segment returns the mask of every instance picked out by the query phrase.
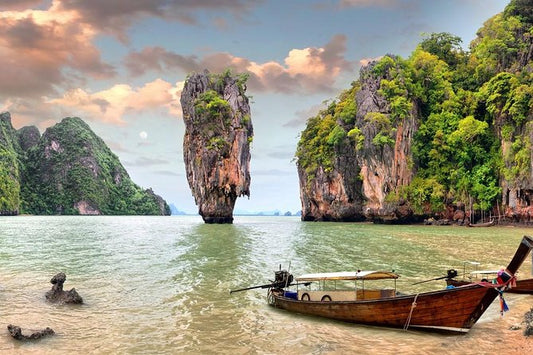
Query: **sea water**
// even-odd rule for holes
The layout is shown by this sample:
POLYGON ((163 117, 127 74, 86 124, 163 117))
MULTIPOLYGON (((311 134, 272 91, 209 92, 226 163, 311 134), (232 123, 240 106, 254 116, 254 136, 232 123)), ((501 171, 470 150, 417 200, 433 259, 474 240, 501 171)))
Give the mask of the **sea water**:
MULTIPOLYGON (((443 279, 412 285, 416 282, 446 275, 447 269, 456 268, 461 276, 465 261, 479 261, 485 269, 503 267, 509 262, 523 235, 532 233, 532 229, 509 227, 472 228, 452 226, 396 226, 361 223, 335 223, 301 222, 298 217, 236 217, 232 225, 205 225, 199 216, 152 217, 68 216, 20 216, 0 218, 0 352, 10 354, 283 354, 399 354, 435 353, 468 354, 490 353, 508 347, 502 336, 511 325, 520 323, 524 313, 533 306, 533 296, 507 294, 505 298, 511 310, 501 317, 497 300, 488 310, 468 334, 459 336, 363 326, 289 313, 266 305, 266 288, 229 294, 229 290, 269 283, 280 266, 296 275, 311 272, 367 270, 394 270, 401 275, 396 287, 402 292, 421 292, 446 287, 443 279), (43 295, 51 288, 50 279, 59 271, 68 275, 63 289, 75 288, 85 302, 81 305, 60 305, 48 303, 43 295), (30 342, 15 341, 7 331, 7 324, 19 325, 25 334, 51 327, 57 335, 30 342)), ((519 277, 531 277, 531 258, 520 269, 519 277)))

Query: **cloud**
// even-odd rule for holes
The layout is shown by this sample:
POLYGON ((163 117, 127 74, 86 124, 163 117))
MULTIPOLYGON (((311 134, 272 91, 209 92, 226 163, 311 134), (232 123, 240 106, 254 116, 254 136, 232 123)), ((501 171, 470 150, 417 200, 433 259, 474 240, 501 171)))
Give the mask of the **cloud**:
POLYGON ((130 162, 126 164, 130 166, 145 167, 160 165, 167 165, 171 162, 167 161, 169 160, 157 158, 139 157, 134 162, 130 162))
POLYGON ((12 121, 15 128, 20 128, 25 126, 36 125, 42 132, 47 128, 51 126, 57 122, 57 118, 61 117, 55 108, 45 104, 39 99, 12 98, 5 100, 2 104, 0 101, 0 112, 8 111, 12 113, 12 121))
POLYGON ((91 43, 97 33, 89 26, 85 25, 79 21, 79 16, 73 12, 60 11, 54 5, 47 11, 36 10, 14 11, 0 11, 0 58, 2 58, 2 69, 0 73, 0 96, 36 97, 54 92, 57 86, 75 82, 78 84, 86 81, 82 78, 86 76, 90 78, 109 78, 115 74, 114 68, 101 60, 99 50, 91 43), (69 69, 84 75, 66 75, 69 69))
MULTIPOLYGON (((145 17, 157 17, 192 24, 197 22, 196 15, 203 12, 210 12, 218 16, 212 20, 219 28, 225 26, 220 14, 228 14, 234 18, 238 18, 263 1, 261 0, 114 0, 54 0, 50 1, 34 0, 0 0, 0 57, 2 61, 0 96, 35 97, 42 95, 52 95, 62 87, 81 87, 90 79, 112 78, 117 74, 115 68, 102 60, 100 51, 93 43, 96 36, 102 33, 110 33, 126 42, 127 38, 126 30, 136 21, 145 17)), ((185 62, 183 68, 188 68, 185 62)))
POLYGON ((242 19, 248 11, 264 1, 262 0, 134 0, 90 0, 60 0, 59 8, 69 11, 76 11, 85 22, 104 32, 113 34, 122 40, 127 42, 127 35, 125 31, 133 22, 146 17, 156 17, 171 21, 178 21, 185 24, 192 25, 198 24, 198 13, 203 12, 217 14, 217 22, 221 13, 227 13, 234 19, 242 19))
MULTIPOLYGON (((0 71, 0 107, 16 113, 17 124, 37 124, 41 129, 63 116, 77 116, 123 126, 126 122, 125 115, 148 110, 160 111, 178 117, 182 114, 179 100, 183 83, 171 83, 159 78, 138 87, 118 82, 96 92, 87 88, 90 81, 117 78, 116 68, 105 62, 93 41, 104 31, 121 31, 141 17, 148 16, 177 20, 178 12, 183 16, 192 16, 202 11, 217 13, 213 20, 223 27, 227 25, 219 14, 242 15, 261 2, 238 0, 153 0, 79 1, 75 0, 29 1, 0 1, 10 11, 0 11, 0 56, 3 67, 0 71), (46 10, 26 9, 31 6, 37 6, 46 10)), ((182 55, 159 47, 148 47, 128 55, 123 59, 127 70, 132 76, 140 76, 152 70, 162 74, 179 71, 186 73, 208 69, 212 72, 221 72, 230 67, 236 72, 250 73, 248 84, 249 91, 285 93, 300 93, 331 92, 340 73, 353 70, 353 63, 345 59, 346 39, 345 35, 336 35, 322 47, 295 48, 289 51, 282 62, 271 61, 260 63, 228 53, 212 53, 202 57, 182 55)))
POLYGON ((294 157, 295 152, 295 148, 292 146, 283 146, 285 147, 280 147, 276 150, 273 150, 267 153, 267 156, 274 159, 278 159, 288 161, 292 160, 294 157))
POLYGON ((180 69, 186 72, 198 71, 200 68, 197 56, 184 56, 170 52, 161 47, 147 47, 139 52, 132 52, 125 58, 124 63, 126 67, 133 76, 138 76, 143 74, 150 69, 158 72, 171 71, 176 69, 180 69))
POLYGON ((297 128, 301 129, 301 128, 305 127, 307 121, 312 117, 316 116, 320 110, 324 109, 324 104, 317 105, 312 106, 305 110, 297 111, 294 118, 290 120, 283 125, 285 127, 297 128))
POLYGON ((372 62, 381 60, 384 57, 382 56, 377 56, 379 57, 371 58, 363 58, 359 60, 359 63, 361 67, 363 67, 367 65, 372 62))
POLYGON ((258 91, 268 91, 286 93, 301 93, 330 92, 333 88, 336 79, 342 71, 353 71, 353 63, 343 58, 346 50, 346 37, 342 35, 335 35, 323 48, 311 47, 300 49, 292 49, 282 63, 273 61, 262 63, 257 63, 248 59, 234 56, 228 53, 215 53, 208 55, 201 59, 193 56, 183 56, 166 50, 160 47, 148 47, 139 52, 132 52, 125 59, 125 64, 132 75, 140 75, 146 71, 151 70, 161 73, 172 71, 181 70, 187 73, 207 69, 212 72, 221 72, 230 67, 237 72, 246 72, 250 74, 248 85, 250 89, 258 91))
POLYGON ((175 115, 181 112, 181 107, 179 101, 180 94, 183 87, 183 83, 177 83, 175 86, 161 79, 157 79, 148 83, 141 87, 135 88, 125 84, 117 84, 108 89, 92 93, 79 88, 68 91, 62 97, 48 100, 48 104, 58 105, 69 108, 74 111, 83 113, 82 116, 88 116, 93 119, 113 124, 121 125, 125 124, 124 115, 133 112, 139 112, 150 109, 158 109, 162 107, 166 108, 169 113, 175 115))
POLYGON ((347 7, 394 7, 398 6, 398 0, 340 0, 339 3, 340 7, 346 8, 347 7))
MULTIPOLYGON (((201 59, 182 56, 159 47, 148 47, 139 52, 130 53, 124 61, 132 74, 140 74, 150 70, 162 73, 178 70, 189 72, 202 70, 206 68, 213 72, 221 72, 229 67, 238 72, 250 72, 248 85, 251 90, 287 93, 310 93, 332 90, 336 79, 341 72, 352 69, 353 64, 343 59, 346 37, 338 35, 321 48, 292 49, 284 60, 284 65, 274 62, 259 64, 244 58, 235 57, 227 53, 215 53, 201 59)), ((133 113, 164 108, 168 114, 178 117, 182 115, 180 97, 184 82, 179 82, 174 85, 160 78, 136 88, 126 84, 116 84, 109 88, 94 93, 81 88, 70 89, 60 97, 46 99, 46 104, 59 107, 70 115, 77 115, 100 121, 118 125, 126 124, 124 116, 133 113)))
POLYGON ((5 10, 20 10, 29 8, 38 5, 42 3, 42 0, 0 0, 0 8, 4 9, 5 10))
POLYGON ((154 171, 155 174, 169 176, 173 177, 178 176, 185 176, 185 174, 176 172, 177 171, 167 170, 157 170, 159 171, 154 171))

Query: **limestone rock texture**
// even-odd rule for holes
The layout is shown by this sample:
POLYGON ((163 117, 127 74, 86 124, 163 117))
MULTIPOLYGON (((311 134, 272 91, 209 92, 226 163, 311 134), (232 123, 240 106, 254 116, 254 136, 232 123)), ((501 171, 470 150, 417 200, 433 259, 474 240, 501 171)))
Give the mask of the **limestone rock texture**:
POLYGON ((202 73, 193 73, 186 80, 181 97, 185 130, 183 145, 184 160, 188 182, 200 214, 206 223, 233 223, 233 211, 236 199, 241 196, 250 196, 250 146, 253 136, 253 129, 248 98, 245 94, 245 77, 233 75, 228 71, 222 74, 213 74, 206 71, 202 73))
POLYGON ((65 273, 61 272, 52 277, 50 281, 53 285, 51 290, 47 291, 45 295, 46 300, 53 303, 68 304, 83 304, 83 299, 74 288, 68 291, 63 290, 63 286, 66 279, 65 273))
POLYGON ((386 195, 391 191, 395 191, 401 186, 409 185, 415 173, 409 164, 412 160, 412 153, 411 149, 413 137, 418 129, 419 113, 415 102, 411 103, 412 108, 405 118, 397 121, 393 121, 392 126, 387 128, 392 134, 393 145, 386 144, 379 147, 373 143, 373 138, 377 136, 382 128, 378 120, 369 119, 369 116, 377 114, 387 118, 391 116, 390 104, 379 92, 381 80, 390 78, 372 75, 372 69, 376 62, 372 62, 361 69, 360 75, 361 81, 361 88, 356 95, 356 103, 358 108, 356 116, 356 126, 360 128, 365 137, 363 148, 358 150, 357 159, 364 198, 364 202, 361 210, 368 219, 387 221, 399 221, 411 218, 411 211, 399 202, 386 202, 386 195))
POLYGON ((301 219, 304 221, 362 221, 364 217, 361 211, 362 198, 360 192, 361 188, 361 184, 357 177, 359 172, 354 151, 348 144, 338 148, 337 155, 334 163, 334 167, 331 171, 327 171, 320 165, 313 173, 314 177, 310 177, 308 172, 300 166, 298 166, 298 173, 300 184, 300 197, 302 205, 302 214, 301 219))
MULTIPOLYGON (((410 183, 414 174, 411 167, 412 157, 411 149, 413 136, 418 128, 418 109, 415 102, 410 103, 412 108, 406 118, 398 120, 390 120, 391 110, 389 102, 379 93, 381 80, 387 80, 388 72, 381 76, 374 74, 372 69, 376 62, 371 62, 360 70, 360 84, 347 94, 354 103, 353 121, 345 122, 338 120, 332 123, 346 133, 355 128, 363 138, 358 147, 354 146, 353 140, 346 135, 327 145, 333 145, 330 164, 319 163, 313 168, 304 167, 305 162, 299 159, 297 163, 300 186, 300 197, 302 204, 302 221, 356 221, 369 220, 386 223, 390 222, 395 223, 409 222, 413 218, 411 209, 400 201, 387 201, 386 197, 390 192, 410 183), (375 145, 374 138, 386 131, 386 137, 390 140, 391 144, 375 145)), ((303 140, 314 140, 319 133, 303 136, 303 140)), ((319 114, 324 119, 333 113, 325 111, 319 114)), ((313 154, 306 152, 301 154, 300 159, 313 154)), ((332 131, 329 140, 335 140, 332 131)), ((306 143, 301 141, 299 150, 306 143)))

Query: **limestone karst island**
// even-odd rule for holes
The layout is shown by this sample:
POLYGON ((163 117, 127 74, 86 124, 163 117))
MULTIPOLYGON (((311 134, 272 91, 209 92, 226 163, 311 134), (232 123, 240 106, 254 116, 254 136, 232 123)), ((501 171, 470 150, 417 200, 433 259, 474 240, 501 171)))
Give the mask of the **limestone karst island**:
POLYGON ((396 223, 412 223, 430 219, 448 222, 465 223, 491 219, 510 222, 531 223, 533 215, 533 167, 532 163, 533 117, 533 8, 530 1, 511 1, 503 12, 487 20, 466 52, 461 47, 461 39, 449 33, 433 33, 426 36, 408 58, 386 55, 362 68, 358 79, 314 117, 310 118, 298 144, 296 153, 302 206, 302 220, 351 221, 367 220, 396 223))
POLYGON ((183 144, 183 150, 188 182, 201 216, 206 223, 232 223, 234 206, 237 196, 250 196, 250 146, 253 136, 253 130, 248 98, 245 94, 246 75, 238 75, 233 77, 229 71, 221 74, 211 74, 207 71, 203 73, 195 73, 189 76, 182 91, 181 100, 185 125, 185 134, 183 144))
POLYGON ((45 131, 42 136, 37 128, 32 126, 14 130, 9 113, 1 113, 0 118, 0 215, 34 214, 39 215, 170 215, 170 209, 166 202, 150 189, 144 190, 133 182, 117 157, 81 118, 68 117, 45 131))
MULTIPOLYGON (((418 223, 425 221, 465 224, 488 220, 529 224, 533 215, 533 161, 532 156, 533 122, 533 11, 530 1, 514 0, 504 10, 486 21, 465 51, 461 38, 449 33, 426 34, 408 58, 387 54, 363 67, 352 85, 331 101, 315 116, 309 118, 295 149, 295 161, 300 185, 301 217, 303 221, 368 221, 394 223, 418 223)), ((150 189, 145 190, 133 183, 117 158, 80 118, 67 118, 42 134, 34 126, 13 130, 9 113, 3 113, 0 118, 0 214, 169 214, 169 208, 165 201, 150 189)), ((187 179, 199 213, 206 223, 232 223, 235 200, 241 196, 250 196, 250 148, 253 132, 249 101, 246 92, 247 74, 233 74, 229 69, 222 73, 192 73, 187 77, 181 96, 185 133, 183 141, 183 152, 187 179)))

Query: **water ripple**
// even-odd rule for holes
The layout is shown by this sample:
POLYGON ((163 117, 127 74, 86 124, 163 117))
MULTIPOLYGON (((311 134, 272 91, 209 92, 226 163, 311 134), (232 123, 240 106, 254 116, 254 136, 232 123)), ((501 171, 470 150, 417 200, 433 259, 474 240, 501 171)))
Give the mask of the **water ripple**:
MULTIPOLYGON (((508 330, 531 305, 531 296, 510 295, 506 297, 512 312, 501 318, 496 305, 491 307, 468 335, 458 337, 360 326, 292 314, 269 307, 266 303, 264 288, 229 295, 231 289, 268 283, 279 265, 296 273, 361 269, 394 269, 402 274, 398 286, 414 292, 443 287, 439 282, 413 286, 412 282, 442 275, 449 267, 461 268, 465 260, 481 260, 487 268, 506 264, 526 230, 498 228, 486 229, 414 226, 380 226, 352 223, 303 223, 292 217, 238 217, 233 225, 206 225, 197 217, 8 217, 0 219, 0 313, 5 327, 12 322, 29 332, 51 326, 58 335, 33 343, 14 342, 6 333, 0 339, 0 351, 15 354, 164 354, 187 353, 275 354, 287 352, 298 354, 339 354, 343 353, 422 354, 441 352, 452 354, 488 353, 508 347, 504 337, 514 335, 508 330), (44 300, 44 293, 51 288, 50 278, 60 270, 67 274, 66 289, 75 287, 86 302, 82 305, 51 305, 44 300)), ((532 265, 530 260, 521 270, 525 278, 532 265)))

